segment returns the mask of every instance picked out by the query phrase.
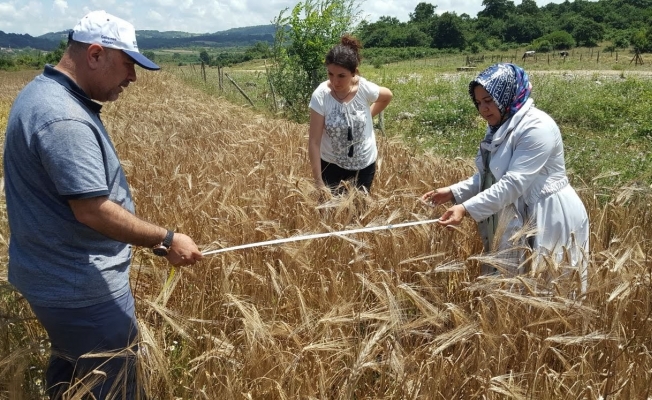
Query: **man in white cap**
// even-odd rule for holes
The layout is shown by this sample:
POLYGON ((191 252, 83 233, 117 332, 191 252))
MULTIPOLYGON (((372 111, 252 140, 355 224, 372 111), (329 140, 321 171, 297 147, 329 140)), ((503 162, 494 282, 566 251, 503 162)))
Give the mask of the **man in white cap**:
POLYGON ((70 33, 68 47, 57 66, 46 65, 44 72, 27 85, 16 98, 9 116, 4 151, 5 192, 10 231, 9 262, 9 281, 21 292, 48 333, 51 343, 51 358, 46 374, 47 391, 51 398, 58 399, 79 389, 90 390, 96 399, 141 397, 142 391, 137 388, 134 366, 138 331, 129 279, 132 245, 151 247, 155 254, 164 257, 174 265, 191 265, 203 257, 192 238, 140 219, 136 216, 130 190, 113 145, 100 118, 101 102, 117 100, 121 92, 136 79, 135 64, 152 71, 160 68, 138 52, 134 27, 130 23, 102 11, 94 11, 85 16, 70 33), (107 358, 106 352, 115 352, 115 357, 107 358))

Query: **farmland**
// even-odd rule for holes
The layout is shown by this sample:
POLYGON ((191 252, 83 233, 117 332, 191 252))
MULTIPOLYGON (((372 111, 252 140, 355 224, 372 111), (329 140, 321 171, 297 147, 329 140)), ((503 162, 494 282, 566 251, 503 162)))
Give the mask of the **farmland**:
MULTIPOLYGON (((141 329, 141 380, 152 399, 467 399, 471 398, 510 399, 648 398, 652 379, 650 236, 649 146, 641 132, 649 121, 640 103, 649 96, 644 77, 622 69, 606 78, 599 73, 582 74, 540 65, 531 69, 537 104, 561 121, 574 183, 592 219, 588 293, 577 297, 578 273, 562 261, 520 277, 478 277, 478 262, 492 262, 491 255, 478 257, 481 247, 471 220, 452 231, 429 225, 228 252, 208 257, 194 267, 174 269, 146 249, 135 248, 132 281, 141 329), (619 118, 609 130, 624 141, 617 146, 602 137, 604 120, 619 118), (635 166, 616 163, 615 151, 641 155, 635 166), (613 111, 608 92, 629 106, 613 111)), ((227 72, 259 100, 255 109, 237 96, 206 85, 190 71, 170 68, 158 73, 139 71, 139 80, 102 112, 122 161, 141 217, 191 235, 203 250, 306 234, 430 219, 444 210, 424 208, 416 198, 431 188, 452 183, 472 173, 470 158, 483 129, 464 90, 474 72, 457 72, 441 59, 437 68, 423 60, 361 71, 370 79, 393 89, 395 97, 385 116, 385 135, 379 134, 379 171, 370 197, 353 191, 346 196, 322 199, 311 183, 306 147, 308 127, 273 116, 266 106, 264 73, 249 66, 227 72)), ((48 357, 47 337, 24 301, 6 282, 8 228, 3 203, 0 220, 0 398, 41 398, 43 369, 48 357)), ((10 101, 33 74, 0 72, 0 123, 4 124, 10 101)))

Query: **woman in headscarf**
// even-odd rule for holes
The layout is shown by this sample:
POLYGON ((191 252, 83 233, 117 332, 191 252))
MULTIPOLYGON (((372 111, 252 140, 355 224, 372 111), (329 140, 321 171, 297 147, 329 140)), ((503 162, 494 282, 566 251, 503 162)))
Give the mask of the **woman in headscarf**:
MULTIPOLYGON (((466 214, 478 222, 478 231, 482 237, 485 251, 513 261, 503 264, 504 270, 511 274, 523 273, 524 245, 528 245, 540 255, 549 255, 561 262, 566 249, 570 252, 571 264, 580 270, 582 292, 586 291, 587 277, 585 256, 588 252, 589 236, 589 224, 586 209, 566 176, 562 138, 558 126, 549 115, 535 107, 530 97, 531 85, 526 72, 515 64, 502 63, 490 66, 476 77, 469 85, 469 93, 480 114, 489 124, 476 158, 477 173, 468 179, 445 188, 436 189, 423 195, 421 199, 435 206, 452 200, 455 204, 440 217, 439 224, 446 226, 459 224, 466 214), (534 228, 533 236, 526 238, 517 234, 528 223, 534 228)), ((485 265, 481 273, 492 273, 492 269, 485 265)))

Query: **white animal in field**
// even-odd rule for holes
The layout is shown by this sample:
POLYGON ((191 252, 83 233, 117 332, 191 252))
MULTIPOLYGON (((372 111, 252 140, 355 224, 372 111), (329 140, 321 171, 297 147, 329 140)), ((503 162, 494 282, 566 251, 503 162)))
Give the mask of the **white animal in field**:
POLYGON ((567 57, 569 56, 569 52, 567 51, 560 51, 559 54, 560 57, 567 57))
POLYGON ((522 55, 522 60, 525 60, 527 58, 534 58, 536 53, 534 50, 530 50, 532 51, 528 51, 524 52, 523 57, 522 55))

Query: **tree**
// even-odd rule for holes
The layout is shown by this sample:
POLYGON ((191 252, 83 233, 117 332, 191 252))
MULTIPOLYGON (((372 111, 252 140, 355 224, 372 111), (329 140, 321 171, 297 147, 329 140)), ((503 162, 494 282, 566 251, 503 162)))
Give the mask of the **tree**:
POLYGON ((325 55, 332 46, 338 43, 344 33, 353 31, 360 15, 359 7, 356 0, 306 0, 297 4, 287 16, 288 9, 282 10, 274 21, 277 29, 273 48, 274 66, 271 72, 272 82, 276 90, 284 99, 287 105, 286 110, 290 116, 298 120, 305 120, 308 114, 307 107, 311 93, 318 84, 326 78, 324 63, 325 55))
POLYGON ((532 16, 537 14, 539 13, 539 9, 537 5, 535 0, 523 0, 520 4, 516 6, 516 12, 519 14, 524 15, 528 15, 532 16))
POLYGON ((547 41, 551 45, 554 50, 570 49, 575 45, 575 41, 570 33, 563 31, 556 31, 545 35, 535 41, 535 48, 537 41, 547 41))
POLYGON ((506 19, 509 15, 515 11, 515 6, 513 1, 507 0, 483 0, 482 4, 485 8, 478 13, 478 17, 486 17, 498 19, 506 19))
POLYGON ((505 41, 523 44, 524 43, 529 43, 543 34, 543 28, 539 22, 538 18, 529 16, 523 16, 516 14, 512 14, 507 20, 505 24, 505 41))
POLYGON ((199 54, 199 58, 204 64, 209 65, 210 63, 210 57, 206 50, 202 50, 199 54))
POLYGON ((414 13, 409 13, 410 21, 418 24, 422 23, 426 23, 430 21, 435 15, 435 10, 438 6, 423 2, 416 5, 414 13))
POLYGON ((266 42, 258 41, 255 45, 249 48, 245 51, 245 55, 251 59, 265 59, 271 56, 271 50, 269 44, 266 42))
POLYGON ((67 47, 67 42, 65 41, 60 41, 60 42, 57 48, 53 51, 45 55, 45 63, 55 65, 59 62, 63 55, 67 47))
POLYGON ((596 46, 599 41, 603 38, 604 33, 604 29, 602 25, 590 19, 584 18, 579 18, 580 23, 576 25, 572 32, 572 35, 578 44, 579 45, 583 45, 588 47, 592 47, 596 46))
POLYGON ((154 52, 152 51, 143 51, 143 55, 152 61, 155 61, 156 56, 154 52))
POLYGON ((431 31, 432 41, 432 47, 439 48, 452 48, 463 49, 466 43, 460 17, 453 13, 446 12, 439 17, 433 24, 431 31))
POLYGON ((633 34, 631 39, 631 43, 634 48, 634 51, 638 53, 645 52, 652 52, 652 27, 647 29, 643 29, 638 31, 633 34))

